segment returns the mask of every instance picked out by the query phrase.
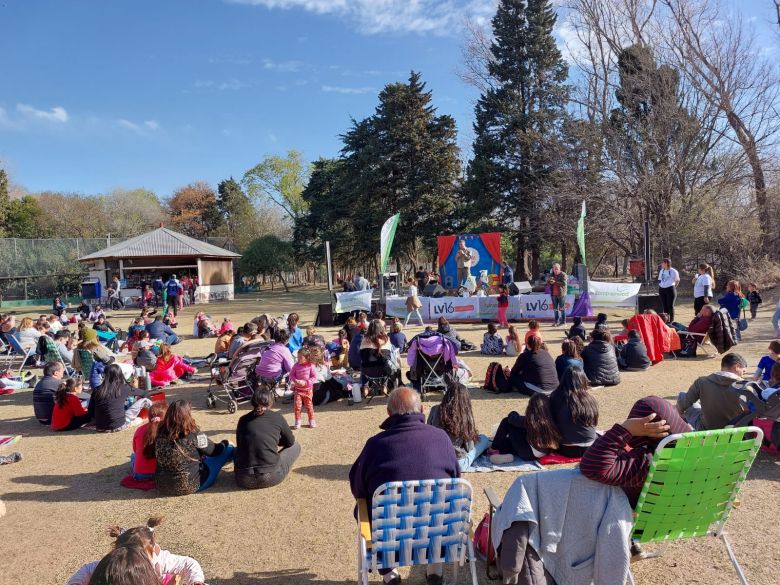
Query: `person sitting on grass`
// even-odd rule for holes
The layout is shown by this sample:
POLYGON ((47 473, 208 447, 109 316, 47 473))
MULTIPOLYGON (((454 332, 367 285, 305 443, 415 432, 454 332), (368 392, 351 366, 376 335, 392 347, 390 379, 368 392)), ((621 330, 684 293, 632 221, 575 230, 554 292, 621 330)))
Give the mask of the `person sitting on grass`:
POLYGON ((499 334, 498 336, 498 327, 496 323, 489 323, 487 326, 487 330, 483 337, 483 341, 480 347, 480 353, 484 355, 502 355, 504 350, 503 340, 499 334))
POLYGON ((68 580, 67 585, 158 585, 162 583, 175 583, 179 585, 205 585, 205 576, 199 563, 192 558, 173 554, 161 548, 157 542, 155 529, 164 521, 163 516, 155 516, 148 519, 146 525, 127 529, 117 526, 109 527, 109 535, 116 539, 112 552, 101 560, 84 565, 68 580))
POLYGON ((618 359, 619 367, 629 370, 646 370, 650 368, 651 362, 647 353, 647 349, 642 340, 639 332, 635 330, 628 331, 628 341, 621 347, 618 359))
POLYGON ((360 357, 361 385, 364 398, 368 396, 369 388, 367 377, 375 378, 388 377, 387 386, 390 391, 400 384, 400 375, 401 369, 400 354, 392 345, 382 323, 378 320, 373 320, 369 325, 359 347, 360 357))
POLYGON ((780 359, 780 340, 772 340, 768 347, 768 354, 764 356, 760 359, 753 377, 755 381, 760 381, 769 382, 770 380, 773 367, 777 364, 780 359))
POLYGON ((180 379, 186 380, 197 371, 194 367, 186 363, 183 358, 173 353, 169 344, 163 343, 160 347, 156 361, 155 368, 148 373, 153 386, 160 387, 170 384, 177 384, 180 379))
POLYGON ((580 338, 583 342, 587 339, 586 330, 582 322, 582 318, 578 316, 573 317, 573 324, 570 328, 568 333, 566 334, 567 338, 572 339, 576 337, 580 338))
POLYGON ((402 326, 399 319, 394 318, 391 328, 389 338, 392 345, 398 349, 399 353, 403 353, 406 351, 407 339, 402 330, 402 326))
POLYGON ((289 334, 289 339, 287 345, 288 348, 293 355, 295 353, 303 346, 304 336, 303 332, 298 325, 300 318, 297 313, 289 313, 287 320, 287 327, 289 334))
POLYGON ((486 435, 478 433, 475 422, 468 388, 455 381, 450 381, 440 404, 432 407, 428 416, 427 423, 443 430, 447 433, 455 449, 458 465, 461 473, 470 468, 474 461, 490 447, 491 441, 486 435))
POLYGON ((50 425, 52 421, 53 412, 55 404, 55 398, 62 382, 65 372, 63 364, 59 362, 50 362, 44 365, 43 373, 43 377, 35 384, 33 392, 33 401, 34 415, 39 422, 44 425, 50 425))
POLYGON ((139 424, 143 421, 139 417, 141 410, 150 407, 152 403, 144 389, 135 389, 128 385, 121 369, 118 364, 111 364, 105 370, 103 382, 96 388, 92 392, 88 407, 88 412, 90 419, 94 418, 96 431, 101 432, 116 432, 124 430, 134 424, 139 424), (128 404, 131 397, 135 399, 129 407, 128 404))
MULTIPOLYGON (((426 424, 420 394, 410 387, 400 387, 390 394, 387 403, 388 418, 380 425, 382 432, 370 438, 350 469, 349 476, 351 491, 354 498, 366 500, 369 511, 372 506, 372 496, 378 487, 387 482, 460 478, 460 470, 450 437, 442 430, 426 424)), ((429 564, 426 568, 428 585, 443 585, 443 564, 429 564)), ((385 584, 401 585, 401 578, 396 569, 379 569, 385 584)))
POLYGON ((532 336, 538 336, 543 342, 543 338, 540 329, 540 325, 538 321, 534 320, 530 320, 528 323, 528 330, 525 334, 524 340, 527 345, 528 339, 532 336))
POLYGON ((192 494, 206 489, 215 483, 220 470, 233 456, 234 449, 226 439, 216 444, 211 441, 206 434, 201 432, 191 413, 191 405, 188 401, 178 400, 170 404, 158 433, 155 446, 157 461, 155 480, 158 493, 165 496, 174 496, 192 494))
POLYGON ((67 378, 62 381, 56 393, 54 407, 52 414, 51 425, 52 430, 57 431, 68 431, 78 429, 90 422, 91 418, 88 412, 84 407, 78 395, 82 392, 82 384, 81 379, 67 378))
POLYGON ((513 325, 509 325, 508 330, 508 334, 506 338, 506 343, 505 347, 506 355, 514 357, 520 354, 524 350, 525 345, 521 339, 519 327, 513 325))
POLYGON ((230 346, 234 335, 233 329, 226 329, 228 330, 221 331, 217 338, 215 343, 214 352, 218 358, 228 358, 230 346))
POLYGON ((451 325, 446 318, 442 316, 437 320, 437 332, 453 341, 456 350, 460 350, 462 346, 462 339, 457 332, 451 325))
POLYGON ((259 379, 265 382, 279 382, 287 374, 291 371, 294 364, 294 359, 287 345, 289 341, 289 332, 285 330, 279 330, 275 331, 274 342, 268 349, 263 352, 260 360, 256 368, 255 372, 259 379))
POLYGON ((499 393, 516 391, 528 395, 539 392, 548 394, 558 387, 558 380, 555 363, 542 340, 536 336, 530 336, 524 350, 517 358, 510 372, 509 377, 505 377, 503 369, 497 371, 495 380, 499 393))
POLYGON ((562 352, 555 360, 555 367, 559 380, 562 380, 567 370, 573 367, 583 369, 583 362, 580 356, 580 350, 578 345, 574 339, 564 339, 561 346, 562 352))
POLYGON ((591 333, 591 341, 583 350, 581 354, 584 365, 584 370, 592 386, 613 386, 620 383, 620 374, 611 334, 607 328, 596 327, 591 333))
POLYGON ((146 481, 153 480, 157 465, 156 458, 156 439, 163 419, 167 413, 168 405, 164 400, 153 403, 148 412, 148 422, 142 425, 135 431, 132 442, 131 473, 134 480, 139 481, 146 481))
POLYGON ((175 345, 181 342, 179 338, 170 326, 163 322, 163 316, 157 315, 152 322, 147 324, 146 328, 152 340, 159 340, 169 345, 175 345))
POLYGON ((106 316, 105 312, 100 304, 96 304, 92 310, 91 310, 86 319, 87 320, 92 322, 96 322, 101 315, 106 316))
POLYGON ((273 393, 264 385, 254 391, 251 401, 253 410, 239 418, 236 433, 236 447, 234 459, 234 476, 237 485, 244 489, 260 489, 272 487, 281 483, 287 476, 301 452, 301 448, 284 417, 279 413, 271 410, 274 402, 273 393))

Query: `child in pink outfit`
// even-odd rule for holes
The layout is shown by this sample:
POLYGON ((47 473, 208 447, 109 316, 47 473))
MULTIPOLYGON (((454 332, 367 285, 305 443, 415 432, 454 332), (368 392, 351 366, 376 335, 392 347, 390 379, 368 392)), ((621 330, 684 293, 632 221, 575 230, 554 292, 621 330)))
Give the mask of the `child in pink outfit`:
POLYGON ((236 330, 234 326, 229 317, 224 317, 222 324, 218 332, 218 336, 222 335, 228 331, 234 331, 236 330))
POLYGON ((303 405, 306 409, 310 428, 316 428, 316 423, 314 417, 313 400, 313 387, 317 378, 316 369, 310 360, 310 352, 307 347, 303 347, 298 351, 296 364, 292 368, 290 372, 294 395, 294 413, 295 419, 294 428, 299 429, 301 425, 301 409, 303 405))

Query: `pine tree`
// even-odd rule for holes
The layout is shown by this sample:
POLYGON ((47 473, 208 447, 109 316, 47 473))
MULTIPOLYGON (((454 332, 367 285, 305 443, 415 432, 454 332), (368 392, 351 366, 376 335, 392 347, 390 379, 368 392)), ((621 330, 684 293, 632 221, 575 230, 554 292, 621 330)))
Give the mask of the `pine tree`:
POLYGON ((7 221, 8 223, 8 212, 10 203, 7 174, 4 169, 0 169, 0 237, 4 236, 8 230, 7 221))
POLYGON ((516 242, 516 275, 523 280, 530 278, 527 260, 530 253, 532 276, 539 273, 540 242, 546 206, 557 179, 556 172, 560 154, 562 129, 566 118, 569 89, 566 83, 568 69, 557 47, 552 33, 556 17, 549 0, 501 0, 492 22, 494 40, 491 47, 492 59, 487 67, 493 86, 481 95, 476 107, 474 155, 468 166, 464 193, 470 204, 471 224, 496 227, 512 233, 516 242))
POLYGON ((217 206, 222 219, 224 229, 226 234, 233 244, 240 250, 245 249, 257 236, 257 211, 238 183, 231 177, 220 182, 217 189, 217 206))

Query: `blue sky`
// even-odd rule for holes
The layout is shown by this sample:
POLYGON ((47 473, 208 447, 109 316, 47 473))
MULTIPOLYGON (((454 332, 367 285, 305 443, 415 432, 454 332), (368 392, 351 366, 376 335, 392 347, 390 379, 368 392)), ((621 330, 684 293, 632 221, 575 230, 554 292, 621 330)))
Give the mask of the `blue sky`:
MULTIPOLYGON (((495 0, 0 0, 0 80, 0 164, 7 168, 13 181, 33 191, 49 189, 95 194, 117 187, 147 187, 167 198, 176 187, 198 179, 214 183, 233 174, 237 178, 267 154, 282 153, 291 148, 300 149, 308 160, 339 153, 339 135, 349 127, 350 117, 362 118, 374 112, 377 92, 388 82, 407 79, 410 69, 421 71, 440 111, 456 117, 462 146, 470 144, 474 92, 457 78, 462 40, 460 26, 465 18, 490 18, 495 0)), ((772 0, 749 0, 738 4, 769 34, 774 7, 772 0)))

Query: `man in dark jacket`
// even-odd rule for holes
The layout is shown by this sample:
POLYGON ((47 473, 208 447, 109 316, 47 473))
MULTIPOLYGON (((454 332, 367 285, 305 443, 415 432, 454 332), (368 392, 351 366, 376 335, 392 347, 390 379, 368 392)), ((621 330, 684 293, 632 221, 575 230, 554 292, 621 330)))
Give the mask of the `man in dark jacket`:
POLYGON ((734 419, 743 414, 743 408, 738 394, 731 387, 736 383, 744 383, 743 376, 747 363, 741 355, 734 353, 730 353, 723 356, 721 363, 721 370, 712 374, 698 378, 691 386, 688 391, 679 393, 677 403, 678 412, 683 415, 695 430, 713 430, 725 428, 734 419))
POLYGON ((64 375, 64 365, 60 362, 48 362, 44 368, 44 376, 36 385, 33 391, 33 404, 35 417, 41 424, 50 425, 54 404, 55 394, 61 383, 64 375))
POLYGON ((158 339, 169 345, 174 345, 180 342, 180 340, 173 330, 163 322, 162 316, 159 315, 155 317, 154 321, 146 325, 146 331, 149 333, 150 339, 154 340, 158 339))
MULTIPOLYGON (((377 488, 386 482, 457 478, 460 474, 454 448, 448 435, 440 429, 426 424, 419 393, 408 387, 402 387, 393 391, 388 398, 387 410, 389 417, 381 425, 383 431, 369 439, 351 469, 349 475, 352 494, 357 499, 366 499, 370 511, 372 495, 377 488)), ((430 564, 428 568, 427 584, 432 585, 442 584, 443 565, 430 564)), ((401 579, 395 570, 380 570, 386 584, 400 585, 401 579)))
POLYGON ((566 273, 562 271, 560 264, 556 263, 552 266, 552 271, 547 280, 547 284, 550 288, 550 292, 554 314, 555 322, 552 326, 564 326, 566 321, 565 302, 567 293, 568 277, 566 273))
POLYGON ((591 342, 584 348, 581 356, 584 364, 584 370, 592 386, 613 386, 620 383, 620 375, 615 350, 610 332, 602 329, 595 329, 591 334, 591 342))
POLYGON ((639 332, 635 330, 631 330, 628 334, 628 342, 622 346, 618 360, 619 366, 631 370, 644 370, 650 368, 651 362, 647 353, 647 349, 641 339, 639 332))

